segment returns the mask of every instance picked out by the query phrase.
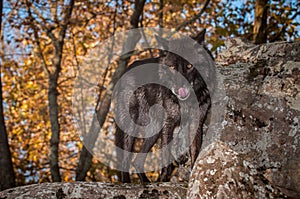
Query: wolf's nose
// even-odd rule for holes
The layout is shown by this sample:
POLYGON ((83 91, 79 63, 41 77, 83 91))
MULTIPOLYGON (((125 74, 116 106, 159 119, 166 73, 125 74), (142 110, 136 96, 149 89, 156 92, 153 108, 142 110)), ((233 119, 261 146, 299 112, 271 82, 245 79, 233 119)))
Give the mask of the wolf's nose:
POLYGON ((182 87, 178 89, 178 94, 180 97, 181 98, 186 98, 189 94, 189 93, 188 89, 187 89, 183 87, 182 87))

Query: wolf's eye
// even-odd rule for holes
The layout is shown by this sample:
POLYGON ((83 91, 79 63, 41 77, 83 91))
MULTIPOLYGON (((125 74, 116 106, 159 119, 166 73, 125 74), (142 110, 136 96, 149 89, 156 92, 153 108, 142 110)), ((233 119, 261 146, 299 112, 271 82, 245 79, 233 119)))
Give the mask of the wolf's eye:
POLYGON ((175 65, 170 65, 169 68, 171 69, 175 69, 175 65))
POLYGON ((194 66, 192 64, 188 64, 186 67, 189 69, 190 69, 194 66))

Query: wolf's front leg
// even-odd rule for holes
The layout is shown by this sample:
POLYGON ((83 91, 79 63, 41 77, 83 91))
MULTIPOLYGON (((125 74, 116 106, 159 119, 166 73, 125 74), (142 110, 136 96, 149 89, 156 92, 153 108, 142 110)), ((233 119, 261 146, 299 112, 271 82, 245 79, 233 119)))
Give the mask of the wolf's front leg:
POLYGON ((175 160, 174 159, 171 153, 171 147, 170 143, 172 140, 175 127, 174 123, 172 121, 171 125, 165 125, 162 130, 162 164, 163 168, 162 168, 160 176, 160 180, 161 182, 165 182, 170 181, 171 176, 173 169, 174 171, 174 165, 171 163, 175 160))
POLYGON ((157 134, 153 136, 148 138, 145 138, 141 147, 140 151, 137 155, 135 159, 133 164, 139 177, 141 182, 143 183, 147 182, 151 182, 150 181, 147 177, 144 171, 144 166, 147 155, 147 154, 151 149, 153 146, 157 141, 159 137, 159 134, 157 134))
POLYGON ((190 147, 191 165, 191 169, 192 169, 196 160, 198 156, 202 145, 203 131, 203 125, 207 116, 208 111, 210 107, 210 101, 209 99, 208 103, 205 103, 200 106, 200 111, 199 124, 197 130, 193 129, 193 127, 191 127, 190 134, 190 141, 192 141, 192 143, 190 147))
POLYGON ((126 183, 130 183, 130 178, 129 171, 132 158, 133 152, 132 154, 135 140, 135 138, 126 134, 124 137, 124 149, 123 153, 124 155, 121 162, 121 182, 126 183))

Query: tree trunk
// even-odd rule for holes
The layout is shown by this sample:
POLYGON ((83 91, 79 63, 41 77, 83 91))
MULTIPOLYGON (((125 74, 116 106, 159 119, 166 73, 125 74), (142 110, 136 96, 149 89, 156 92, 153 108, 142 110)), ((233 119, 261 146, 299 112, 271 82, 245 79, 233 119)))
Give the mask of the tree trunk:
MULTIPOLYGON (((96 125, 93 124, 86 138, 89 142, 89 146, 93 146, 97 139, 98 134, 104 122, 108 112, 110 108, 111 97, 113 88, 116 82, 117 82, 121 75, 126 69, 129 60, 131 56, 131 53, 127 54, 121 55, 118 65, 117 69, 113 75, 112 80, 109 86, 108 85, 108 90, 104 93, 103 98, 101 101, 101 106, 97 108, 96 112, 98 121, 92 121, 100 123, 96 128, 92 128, 96 125)), ((87 150, 84 145, 81 152, 80 157, 76 171, 76 181, 84 181, 86 174, 90 168, 92 160, 92 156, 87 150)), ((134 28, 138 28, 139 20, 144 8, 145 0, 135 0, 135 8, 132 16, 130 21, 132 30, 134 28)), ((133 49, 140 38, 140 35, 134 34, 128 36, 127 40, 124 44, 124 52, 126 52, 126 49, 133 49)))
POLYGON ((15 186, 15 179, 10 150, 9 149, 8 138, 6 129, 5 125, 3 109, 2 87, 1 76, 1 63, 0 66, 0 155, 0 190, 11 188, 15 186))
MULTIPOLYGON (((1 69, 2 67, 0 63, 0 155, 0 191, 6 189, 11 188, 15 186, 15 177, 12 163, 11 154, 9 148, 7 132, 6 130, 4 118, 3 104, 2 89, 1 69)), ((3 0, 0 0, 0 35, 2 39, 2 33, 1 29, 2 21, 2 16, 3 0)))
POLYGON ((61 69, 61 63, 64 43, 64 39, 66 34, 67 29, 71 16, 75 1, 71 0, 67 7, 66 14, 64 17, 63 24, 61 28, 57 37, 50 31, 47 32, 48 36, 50 37, 55 48, 55 55, 53 60, 54 64, 54 71, 48 75, 48 79, 49 77, 48 83, 49 87, 48 94, 48 105, 50 114, 51 132, 52 132, 50 142, 50 168, 52 180, 54 182, 60 182, 61 178, 59 170, 59 152, 60 130, 59 118, 58 91, 58 82, 59 76, 61 69))
MULTIPOLYGON (((104 117, 102 121, 98 121, 97 117, 95 114, 92 121, 92 124, 88 134, 84 138, 84 144, 81 152, 77 168, 76 169, 76 181, 84 181, 87 173, 89 170, 91 166, 92 160, 92 155, 89 151, 94 145, 100 131, 101 127, 103 124, 105 120, 105 118, 104 117), (86 145, 89 146, 89 149, 85 147, 86 145)), ((101 110, 105 112, 101 114, 107 114, 108 111, 110 106, 110 99, 109 102, 105 103, 105 106, 103 100, 102 103, 104 106, 101 110)))
POLYGON ((54 182, 60 182, 61 178, 59 170, 59 163, 58 165, 59 160, 58 156, 59 144, 60 130, 59 117, 58 96, 57 84, 60 70, 60 65, 58 69, 57 67, 57 72, 53 74, 50 74, 49 81, 48 99, 49 103, 48 105, 50 114, 51 132, 52 132, 50 142, 50 168, 52 180, 54 182))
POLYGON ((255 6, 255 14, 254 29, 253 34, 254 32, 254 42, 255 44, 259 44, 266 43, 267 39, 267 19, 269 7, 268 2, 268 0, 257 0, 255 6))

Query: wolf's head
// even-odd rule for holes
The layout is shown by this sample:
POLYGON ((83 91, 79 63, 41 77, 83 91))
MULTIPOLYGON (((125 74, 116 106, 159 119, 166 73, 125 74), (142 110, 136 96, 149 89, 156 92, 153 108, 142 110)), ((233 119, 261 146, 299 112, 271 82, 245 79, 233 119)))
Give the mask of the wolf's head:
POLYGON ((159 44, 163 46, 164 50, 162 50, 159 62, 161 64, 168 67, 169 71, 172 73, 178 72, 188 81, 183 81, 179 79, 174 79, 177 77, 174 75, 170 76, 162 75, 161 76, 168 79, 166 80, 172 82, 171 90, 180 100, 184 100, 188 99, 193 89, 198 97, 204 94, 200 92, 207 92, 207 86, 205 82, 201 76, 199 72, 200 67, 206 63, 203 62, 208 62, 212 61, 212 57, 208 53, 203 45, 205 30, 200 32, 197 36, 193 38, 196 42, 192 43, 185 38, 181 39, 177 39, 169 41, 157 36, 156 38, 159 44), (201 54, 207 54, 204 58, 198 55, 201 54), (187 61, 186 57, 190 61, 187 61), (209 58, 211 60, 205 60, 209 58), (179 55, 184 55, 185 57, 179 55))

